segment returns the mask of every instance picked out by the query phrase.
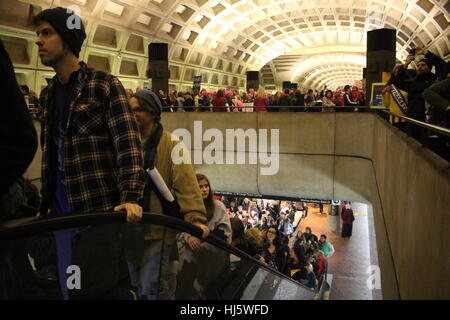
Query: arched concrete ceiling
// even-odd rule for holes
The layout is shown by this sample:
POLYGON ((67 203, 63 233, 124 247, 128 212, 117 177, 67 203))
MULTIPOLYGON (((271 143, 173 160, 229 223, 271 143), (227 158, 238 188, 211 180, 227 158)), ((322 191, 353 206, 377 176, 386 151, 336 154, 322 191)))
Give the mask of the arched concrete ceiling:
MULTIPOLYGON (((31 31, 26 17, 35 12, 50 7, 76 5, 80 7, 83 20, 87 22, 88 42, 85 50, 88 56, 94 53, 99 57, 112 55, 134 61, 140 81, 145 78, 140 70, 146 68, 147 44, 152 41, 162 41, 171 43, 169 56, 175 76, 171 81, 180 84, 191 83, 192 75, 203 73, 211 86, 243 87, 246 70, 259 70, 269 63, 274 63, 269 69, 275 72, 272 76, 275 83, 297 77, 297 74, 281 79, 277 72, 277 58, 293 55, 320 55, 329 52, 364 53, 367 31, 384 27, 398 30, 397 58, 404 59, 407 48, 413 44, 426 46, 442 56, 447 56, 450 51, 449 35, 449 3, 445 0, 296 0, 147 0, 2 0, 0 15, 0 24, 15 28, 22 19, 31 31)), ((111 61, 110 71, 120 73, 123 64, 111 61)), ((298 63, 293 63, 289 67, 294 71, 298 63)), ((342 62, 336 61, 336 66, 342 62)))
POLYGON ((292 70, 291 82, 302 84, 303 87, 308 88, 316 88, 318 89, 324 85, 326 85, 330 88, 334 89, 336 88, 330 85, 331 80, 335 80, 339 82, 344 82, 350 79, 358 80, 362 79, 362 70, 366 64, 365 55, 353 53, 328 53, 306 57, 292 70))

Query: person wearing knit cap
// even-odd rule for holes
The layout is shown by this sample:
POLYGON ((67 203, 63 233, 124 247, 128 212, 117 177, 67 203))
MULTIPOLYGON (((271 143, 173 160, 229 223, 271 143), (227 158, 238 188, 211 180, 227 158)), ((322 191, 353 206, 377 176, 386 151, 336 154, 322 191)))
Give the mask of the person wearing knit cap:
MULTIPOLYGON (((58 8, 47 9, 40 12, 33 20, 33 24, 36 28, 37 39, 36 42, 39 48, 38 53, 42 63, 47 66, 53 67, 57 73, 59 72, 61 76, 70 72, 78 70, 78 59, 81 48, 86 36, 83 23, 80 17, 68 9, 57 7, 58 8), (76 23, 71 24, 72 20, 76 23)), ((61 81, 67 81, 68 79, 62 78, 61 81)))
POLYGON ((431 60, 426 58, 422 59, 418 62, 417 67, 418 67, 417 70, 418 73, 427 72, 431 72, 432 68, 433 68, 433 64, 431 60), (426 65, 428 69, 424 68, 419 68, 420 64, 422 64, 422 63, 426 64, 426 65))
MULTIPOLYGON (((41 92, 40 99, 43 115, 41 140, 43 149, 42 156, 42 201, 39 215, 62 215, 74 212, 80 213, 122 211, 126 212, 126 222, 138 222, 142 217, 142 208, 139 204, 142 198, 145 185, 139 128, 130 106, 124 89, 118 78, 102 71, 92 69, 79 59, 80 51, 86 36, 81 18, 69 9, 58 7, 41 11, 33 20, 36 33, 36 43, 42 64, 52 67, 56 74, 41 92)), ((58 259, 59 281, 63 298, 67 299, 108 297, 113 298, 115 291, 110 288, 121 288, 110 275, 123 268, 110 261, 120 261, 110 249, 120 243, 119 231, 114 226, 104 226, 102 233, 107 237, 104 242, 93 245, 88 240, 98 236, 96 227, 78 233, 80 241, 72 243, 75 234, 74 229, 55 231, 55 240, 58 259), (67 290, 67 266, 81 263, 84 274, 81 280, 82 290, 67 290), (74 253, 82 252, 81 256, 74 253)), ((126 288, 126 295, 131 296, 126 288)))
POLYGON ((74 55, 78 58, 83 43, 86 37, 86 35, 83 22, 79 16, 75 14, 72 10, 59 7, 56 8, 43 10, 35 19, 35 23, 39 21, 45 21, 49 23, 54 29, 62 38, 74 55))
MULTIPOLYGON (((207 224, 206 211, 203 200, 197 181, 193 165, 179 160, 178 156, 184 160, 183 153, 187 152, 184 146, 177 137, 164 130, 160 122, 162 106, 159 96, 149 89, 144 89, 135 93, 129 100, 131 106, 137 120, 141 134, 144 154, 144 171, 149 172, 154 169, 158 171, 167 187, 174 195, 178 204, 176 216, 191 224, 195 225, 201 229, 203 238, 209 235, 207 224)), ((169 262, 170 252, 177 252, 175 233, 169 232, 158 232, 159 229, 145 230, 140 233, 136 226, 136 239, 131 243, 141 243, 142 247, 126 249, 136 253, 128 255, 128 265, 134 287, 138 288, 139 299, 174 299, 176 285, 169 285, 176 283, 177 268, 169 262), (153 261, 161 262, 156 265, 153 261), (165 256, 160 257, 163 251, 165 256)), ((166 202, 153 186, 153 180, 146 174, 145 188, 142 204, 144 211, 156 214, 171 214, 166 202)))
MULTIPOLYGON (((414 54, 409 54, 403 67, 400 67, 392 82, 396 87, 408 93, 408 101, 407 116, 419 121, 425 122, 425 100, 422 95, 423 92, 435 82, 445 65, 445 61, 443 59, 424 48, 417 46, 414 50, 414 54), (407 69, 411 62, 415 60, 419 56, 425 56, 416 63, 416 76, 412 79, 408 76, 407 69), (435 68, 435 73, 432 72, 433 65, 435 68)), ((406 130, 407 134, 419 141, 424 142, 426 132, 421 127, 408 123, 406 125, 406 130)))

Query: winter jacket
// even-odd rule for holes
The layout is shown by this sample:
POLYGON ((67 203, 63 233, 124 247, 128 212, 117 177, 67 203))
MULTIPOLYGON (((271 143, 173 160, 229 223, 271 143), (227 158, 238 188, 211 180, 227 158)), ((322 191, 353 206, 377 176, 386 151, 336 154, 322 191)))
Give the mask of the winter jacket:
MULTIPOLYGON (((138 203, 142 197, 144 186, 142 147, 137 122, 129 104, 125 91, 118 78, 107 73, 89 68, 84 62, 80 62, 80 67, 71 99, 69 105, 70 109, 64 139, 64 179, 70 208, 75 212, 109 211, 119 204, 129 202, 138 203)), ((53 140, 55 89, 58 80, 56 74, 46 88, 41 92, 40 101, 43 112, 41 140, 43 149, 42 156, 42 197, 41 212, 46 212, 55 195, 57 163, 57 147, 53 140)))
POLYGON ((212 107, 213 112, 227 112, 227 108, 225 107, 227 103, 224 97, 218 98, 217 97, 212 100, 213 109, 212 107))
POLYGON ((0 118, 0 187, 0 196, 6 193, 8 189, 25 171, 33 159, 37 146, 37 135, 26 104, 15 77, 13 66, 1 40, 0 41, 0 84, 2 100, 2 115, 0 118))
POLYGON ((355 219, 353 213, 352 209, 347 209, 344 207, 343 206, 341 213, 341 219, 342 217, 343 224, 352 224, 355 219))
POLYGON ((268 99, 262 98, 255 98, 254 101, 255 111, 258 112, 266 112, 267 110, 267 108, 265 107, 269 106, 269 102, 268 99))
POLYGON ((449 128, 450 126, 450 111, 446 110, 450 105, 450 77, 443 80, 434 84, 423 92, 423 98, 431 105, 430 109, 431 119, 431 123, 442 126, 449 128))
POLYGON ((290 105, 291 107, 292 103, 289 95, 282 93, 278 101, 278 106, 281 106, 281 108, 278 108, 280 112, 290 112, 291 110, 290 105), (285 107, 288 106, 290 107, 285 107))
MULTIPOLYGON (((178 138, 166 131, 164 131, 158 144, 155 161, 155 165, 167 186, 172 192, 178 203, 185 222, 191 223, 200 222, 206 225, 207 221, 206 216, 206 211, 198 184, 193 166, 190 164, 174 164, 172 160, 171 153, 174 148, 179 148, 182 146, 178 138)), ((151 213, 159 214, 163 214, 163 209, 160 200, 156 194, 152 192, 150 198, 150 203, 149 207, 151 213)), ((160 228, 153 226, 145 233, 145 240, 160 239, 162 235, 160 228)))
POLYGON ((421 94, 436 81, 438 75, 445 65, 445 61, 428 51, 425 57, 428 59, 435 65, 436 71, 436 75, 430 72, 426 73, 417 74, 414 79, 409 79, 406 73, 406 68, 402 67, 398 70, 398 74, 392 83, 402 90, 408 92, 408 107, 407 116, 420 121, 425 121, 425 100, 421 94))
POLYGON ((317 277, 319 277, 326 271, 327 267, 327 262, 326 258, 322 256, 322 257, 317 260, 314 265, 315 265, 315 273, 317 277))

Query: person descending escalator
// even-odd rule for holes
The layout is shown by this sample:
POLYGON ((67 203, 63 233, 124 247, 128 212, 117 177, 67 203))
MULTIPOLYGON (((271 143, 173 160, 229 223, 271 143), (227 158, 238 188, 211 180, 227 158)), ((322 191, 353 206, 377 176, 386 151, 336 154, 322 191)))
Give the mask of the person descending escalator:
MULTIPOLYGON (((41 11, 33 20, 40 60, 43 65, 53 68, 56 74, 41 92, 40 103, 43 110, 41 139, 42 149, 42 201, 39 215, 61 216, 74 212, 82 213, 126 210, 127 222, 140 221, 143 209, 137 204, 144 190, 144 177, 142 168, 141 145, 137 124, 127 100, 125 90, 117 77, 89 67, 78 58, 86 35, 82 19, 70 9, 57 7, 41 11), (69 21, 76 21, 79 27, 71 28, 69 21)), ((54 232, 58 259, 58 268, 61 292, 64 299, 88 299, 133 297, 132 293, 125 291, 129 284, 121 284, 122 260, 119 225, 99 225, 88 228, 67 229, 54 232), (81 290, 69 290, 67 285, 68 267, 76 264, 83 272, 81 279, 81 290)))
MULTIPOLYGON (((160 123, 162 106, 157 95, 147 88, 137 92, 130 98, 129 102, 137 120, 143 145, 144 154, 145 186, 142 203, 144 211, 159 214, 171 215, 179 218, 200 228, 205 238, 209 235, 205 208, 192 164, 183 163, 175 164, 171 155, 174 148, 180 147, 180 153, 187 152, 183 144, 169 132, 165 131, 160 123), (165 184, 170 194, 174 197, 176 201, 169 202, 158 188, 161 184, 165 184), (154 176, 159 176, 163 180, 152 180, 154 176)), ((139 299, 173 299, 175 294, 177 270, 178 253, 175 231, 155 226, 139 226, 131 225, 129 229, 127 240, 128 264, 133 284, 138 290, 139 299)))
MULTIPOLYGON (((229 255, 222 251, 217 249, 195 237, 186 233, 182 233, 178 235, 178 244, 180 259, 180 270, 177 293, 177 299, 197 299, 212 298, 214 290, 211 289, 214 282, 220 278, 220 273, 229 267, 229 255)), ((230 222, 224 204, 220 201, 213 198, 214 193, 210 185, 209 179, 204 174, 197 174, 196 177, 206 210, 207 224, 211 234, 213 234, 227 243, 231 243, 232 239, 232 231, 230 222)))

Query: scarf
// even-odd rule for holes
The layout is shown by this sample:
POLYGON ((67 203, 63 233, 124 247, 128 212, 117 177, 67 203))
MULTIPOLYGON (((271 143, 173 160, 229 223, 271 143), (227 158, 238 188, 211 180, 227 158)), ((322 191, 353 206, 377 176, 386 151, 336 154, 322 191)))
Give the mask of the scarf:
POLYGON ((163 128, 162 124, 158 124, 154 131, 148 139, 144 144, 143 148, 144 152, 144 171, 146 172, 145 177, 145 186, 144 191, 143 202, 142 206, 144 211, 147 212, 149 211, 150 203, 150 194, 152 189, 152 182, 150 177, 147 173, 147 169, 152 170, 155 166, 156 155, 158 146, 163 132, 163 128))
POLYGON ((392 85, 392 89, 391 91, 392 97, 399 107, 401 111, 405 114, 407 114, 408 108, 408 106, 405 98, 395 85, 392 85))

